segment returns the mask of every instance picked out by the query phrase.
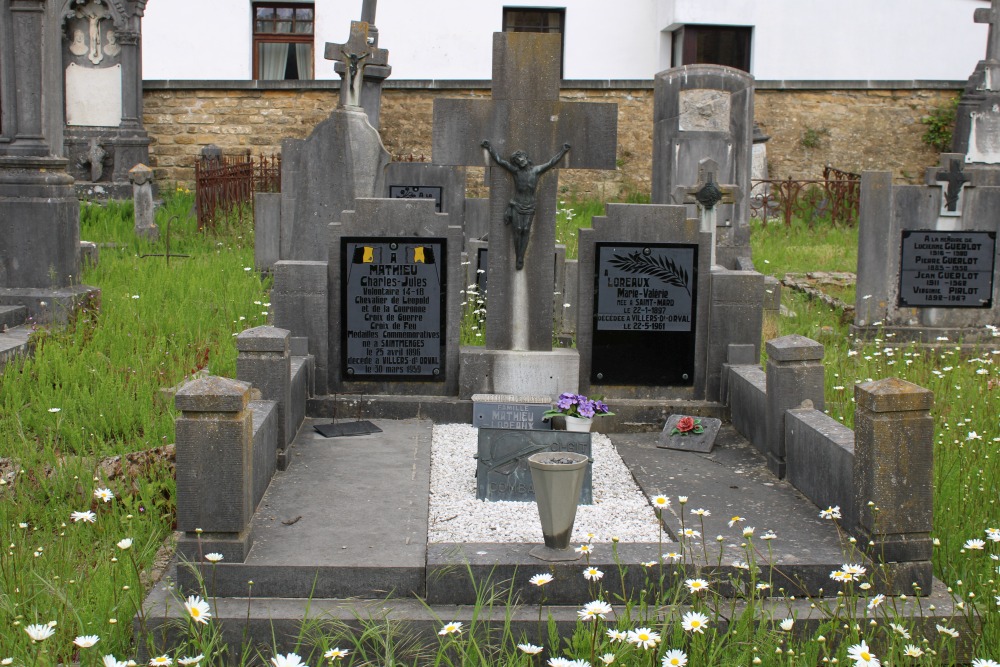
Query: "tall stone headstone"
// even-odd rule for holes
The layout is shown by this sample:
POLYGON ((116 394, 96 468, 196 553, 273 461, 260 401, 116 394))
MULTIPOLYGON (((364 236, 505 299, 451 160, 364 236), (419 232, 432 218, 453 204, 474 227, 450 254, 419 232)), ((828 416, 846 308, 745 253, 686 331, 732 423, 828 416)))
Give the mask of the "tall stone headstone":
POLYGON ((327 380, 329 393, 357 393, 392 395, 453 396, 458 392, 460 293, 464 280, 460 267, 462 228, 450 225, 448 214, 437 213, 432 200, 392 199, 360 199, 332 225, 328 267, 329 332, 327 380))
POLYGON ((58 82, 45 75, 45 65, 54 55, 53 41, 44 38, 50 25, 44 0, 20 0, 0 5, 0 185, 0 305, 26 305, 29 315, 37 321, 65 320, 74 305, 93 289, 79 284, 79 206, 65 158, 56 157, 49 137, 43 101, 55 93, 58 82))
MULTIPOLYGON (((704 159, 712 159, 718 167, 718 182, 735 185, 743 195, 732 203, 719 205, 716 217, 718 227, 716 256, 718 263, 728 268, 749 264, 750 250, 749 206, 747 200, 751 185, 754 88, 754 78, 741 70, 717 65, 689 65, 667 70, 656 75, 654 82, 654 138, 652 184, 652 202, 656 204, 682 204, 677 197, 677 188, 690 188, 699 182, 699 166, 704 159)), ((698 217, 694 203, 688 205, 688 217, 698 217)))
POLYGON ((147 0, 68 0, 49 4, 45 39, 60 45, 60 56, 46 66, 48 75, 59 80, 61 85, 53 89, 53 100, 61 102, 46 105, 54 147, 69 160, 68 171, 76 180, 77 193, 89 198, 128 198, 132 195, 129 172, 136 164, 149 164, 149 138, 142 123, 141 21, 147 0))
POLYGON ((559 97, 559 36, 533 33, 495 33, 493 45, 493 100, 438 99, 434 106, 434 163, 442 164, 490 166, 490 308, 488 312, 487 348, 503 350, 517 349, 546 351, 551 350, 553 265, 551 261, 554 246, 557 181, 555 173, 540 176, 535 194, 534 215, 522 271, 515 268, 514 236, 505 218, 515 194, 512 176, 486 155, 481 143, 487 139, 498 154, 505 158, 523 150, 536 167, 545 164, 569 144, 570 150, 554 167, 563 168, 615 169, 617 106, 612 104, 560 102, 559 97), (519 282, 531 285, 524 308, 515 310, 519 282), (524 324, 524 341, 515 339, 524 324))
POLYGON ((939 166, 928 169, 926 185, 894 185, 889 172, 867 172, 862 174, 856 309, 853 330, 860 335, 879 335, 892 331, 895 339, 929 343, 970 341, 993 337, 991 329, 1000 319, 1000 302, 997 281, 997 234, 1000 228, 1000 187, 990 184, 989 168, 965 170, 961 154, 944 154, 939 166))

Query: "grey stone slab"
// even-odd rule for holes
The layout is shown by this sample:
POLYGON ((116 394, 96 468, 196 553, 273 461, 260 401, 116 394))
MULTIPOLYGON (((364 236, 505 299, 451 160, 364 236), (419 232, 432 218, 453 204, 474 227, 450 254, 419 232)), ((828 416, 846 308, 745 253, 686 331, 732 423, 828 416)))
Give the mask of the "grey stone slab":
POLYGON ((839 506, 843 517, 842 525, 851 529, 858 523, 854 497, 854 431, 820 411, 812 409, 794 409, 786 413, 785 425, 787 476, 789 482, 821 508, 839 506))
POLYGON ((244 410, 249 399, 250 383, 214 376, 195 379, 185 384, 176 394, 175 401, 177 409, 186 412, 231 413, 237 413, 244 410))
POLYGON ((716 400, 723 400, 720 394, 722 365, 727 359, 732 345, 752 345, 754 356, 759 356, 759 348, 763 323, 763 275, 754 271, 733 271, 713 268, 711 275, 711 309, 708 335, 706 396, 716 400))
POLYGON ((657 445, 660 448, 702 453, 709 453, 714 446, 716 438, 721 427, 721 420, 713 418, 695 418, 703 430, 700 434, 692 433, 684 434, 678 433, 674 435, 673 431, 677 426, 679 421, 688 415, 674 414, 669 417, 660 435, 657 445))
POLYGON ((546 392, 554 399, 563 392, 577 393, 578 389, 576 381, 579 376, 581 358, 577 350, 567 349, 555 349, 547 352, 541 351, 496 350, 479 347, 466 346, 460 349, 461 367, 459 387, 459 397, 467 398, 479 393, 506 393, 517 394, 546 392))
POLYGON ((252 416, 253 449, 252 482, 252 498, 253 508, 256 509, 266 490, 276 469, 276 454, 281 435, 279 428, 280 415, 278 409, 278 404, 274 401, 265 400, 261 401, 252 401, 248 406, 252 416))
POLYGON ((467 249, 469 240, 479 240, 487 237, 489 230, 489 199, 483 198, 470 198, 465 201, 465 234, 467 249))
POLYGON ((767 436, 767 421, 759 417, 766 412, 766 376, 763 369, 756 365, 733 365, 728 367, 729 378, 727 382, 728 390, 726 403, 730 406, 731 422, 734 429, 748 439, 755 448, 764 455, 768 451, 767 436))
POLYGON ((786 481, 779 480, 768 470, 765 459, 729 426, 720 431, 715 449, 710 455, 656 448, 657 434, 612 435, 612 441, 646 496, 663 494, 672 500, 673 509, 665 517, 666 527, 674 537, 681 529, 680 514, 684 513, 684 525, 704 533, 695 543, 694 554, 701 555, 703 538, 708 540, 706 547, 712 563, 718 558, 720 546, 715 540, 715 535, 722 535, 723 563, 743 558, 738 545, 743 542, 742 529, 750 525, 755 528, 755 540, 771 529, 779 536, 766 547, 760 541, 761 551, 773 553, 773 562, 786 572, 808 575, 816 583, 819 571, 828 582, 829 567, 844 563, 846 544, 841 544, 837 529, 831 522, 819 519, 819 509, 786 481), (704 518, 704 526, 691 511, 698 508, 709 510, 711 514, 704 518), (744 521, 730 529, 728 522, 732 516, 745 517, 744 521), (688 496, 688 502, 680 507, 678 500, 681 495, 688 496))
POLYGON ((98 288, 85 285, 72 285, 67 287, 53 288, 0 288, 0 305, 22 305, 28 310, 28 322, 35 325, 58 324, 66 324, 74 312, 79 308, 96 305, 99 301, 101 292, 98 288))
POLYGON ((18 305, 12 306, 0 306, 0 330, 3 330, 24 324, 27 318, 27 310, 24 306, 18 305))
MULTIPOLYGON (((306 339, 308 343, 307 352, 315 358, 316 373, 315 386, 319 392, 326 393, 328 384, 329 307, 328 284, 328 267, 326 262, 279 261, 273 266, 274 280, 271 297, 273 323, 278 327, 289 330, 293 339, 306 339)), ((297 349, 300 353, 306 350, 297 349)))
POLYGON ((247 580, 254 580, 254 595, 290 597, 338 597, 370 595, 375 591, 400 595, 422 594, 427 533, 431 430, 431 422, 375 420, 383 433, 332 440, 325 439, 310 428, 301 429, 290 451, 292 460, 287 470, 276 473, 252 521, 253 546, 244 563, 229 563, 217 568, 216 580, 220 595, 245 595, 247 580))

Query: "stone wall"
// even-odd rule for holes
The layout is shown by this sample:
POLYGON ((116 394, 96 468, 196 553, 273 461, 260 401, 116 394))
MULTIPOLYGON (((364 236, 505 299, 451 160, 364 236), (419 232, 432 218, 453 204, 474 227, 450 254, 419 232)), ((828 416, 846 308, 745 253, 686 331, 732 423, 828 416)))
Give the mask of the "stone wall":
MULTIPOLYGON (((850 171, 891 170, 898 182, 920 182, 925 167, 937 164, 937 154, 920 140, 927 128, 919 121, 931 110, 959 94, 959 85, 944 87, 810 89, 781 87, 774 82, 760 82, 756 98, 755 119, 769 136, 768 157, 771 177, 818 178, 827 164, 850 171)), ((214 82, 146 82, 144 124, 152 140, 150 151, 158 182, 193 187, 195 159, 203 145, 216 144, 228 154, 244 151, 267 154, 279 151, 282 137, 304 138, 335 107, 339 93, 331 82, 312 82, 306 87, 257 88, 257 82, 236 82, 227 86, 214 82)), ((650 193, 653 97, 652 82, 635 82, 633 86, 613 84, 563 89, 563 100, 613 102, 619 105, 618 172, 568 172, 560 177, 564 192, 603 197, 631 191, 650 193)), ((433 99, 440 97, 489 97, 489 91, 481 88, 402 86, 384 90, 382 111, 383 141, 393 157, 412 155, 430 157, 433 99)), ((481 190, 481 177, 472 170, 470 181, 473 191, 481 190)))

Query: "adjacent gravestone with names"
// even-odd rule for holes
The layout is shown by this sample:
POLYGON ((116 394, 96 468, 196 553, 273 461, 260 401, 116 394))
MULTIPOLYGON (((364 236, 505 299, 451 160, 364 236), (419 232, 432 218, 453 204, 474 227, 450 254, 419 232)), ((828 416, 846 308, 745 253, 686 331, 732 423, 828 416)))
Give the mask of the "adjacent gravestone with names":
POLYGON ((452 225, 465 227, 465 207, 466 169, 462 167, 439 165, 428 163, 404 162, 390 162, 386 169, 384 196, 390 198, 417 199, 429 199, 435 202, 436 211, 449 214, 452 225))
POLYGON ((328 283, 330 327, 327 381, 329 393, 354 392, 393 394, 454 395, 457 391, 461 275, 460 270, 461 229, 450 224, 450 216, 435 212, 434 201, 426 199, 357 199, 354 210, 344 211, 330 228, 328 283))
POLYGON ((912 341, 933 344, 943 341, 972 343, 993 338, 990 328, 1000 320, 995 277, 997 266, 996 237, 1000 227, 1000 188, 988 177, 982 178, 988 166, 964 167, 956 154, 944 154, 940 166, 928 169, 926 185, 894 185, 889 172, 866 172, 862 176, 855 320, 851 331, 860 336, 882 336, 890 332, 896 341, 912 341))
MULTIPOLYGON (((531 475, 527 459, 534 454, 542 452, 572 452, 592 457, 591 434, 562 431, 518 430, 479 428, 478 436, 477 469, 476 478, 478 499, 493 501, 503 500, 529 502, 535 500, 531 475)), ((588 465, 580 497, 579 504, 592 504, 593 492, 592 465, 588 465)))
POLYGON ((923 230, 903 230, 902 237, 900 272, 899 305, 919 307, 957 307, 990 308, 992 304, 994 263, 996 254, 996 232, 958 232, 923 230))

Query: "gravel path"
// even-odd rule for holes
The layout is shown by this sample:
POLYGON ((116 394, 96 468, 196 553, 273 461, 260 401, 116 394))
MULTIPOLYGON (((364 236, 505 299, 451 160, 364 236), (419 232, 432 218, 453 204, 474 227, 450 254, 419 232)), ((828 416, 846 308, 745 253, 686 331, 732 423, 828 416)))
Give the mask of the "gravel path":
MULTIPOLYGON (((541 543, 543 539, 535 502, 477 501, 475 474, 476 467, 477 429, 469 425, 435 425, 433 432, 429 532, 428 542, 541 543)), ((594 433, 593 438, 593 506, 580 505, 578 509, 572 540, 576 544, 587 541, 587 534, 593 532, 595 541, 608 541, 614 535, 624 542, 656 542, 658 538, 657 520, 649 501, 642 494, 624 463, 607 436, 594 433)))

